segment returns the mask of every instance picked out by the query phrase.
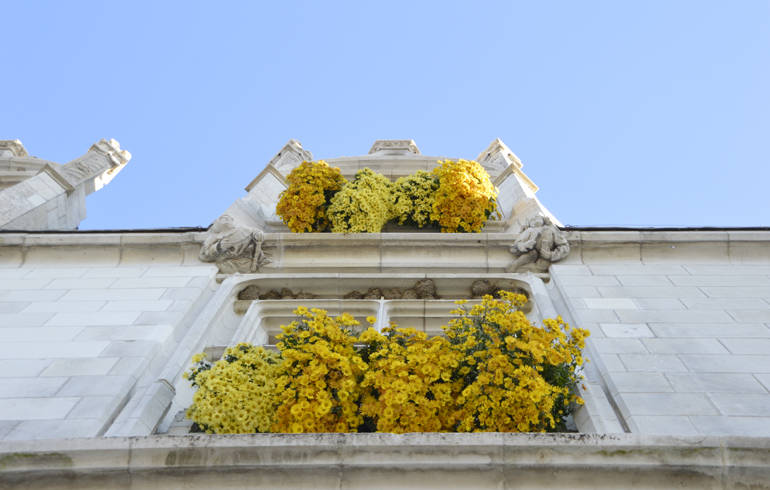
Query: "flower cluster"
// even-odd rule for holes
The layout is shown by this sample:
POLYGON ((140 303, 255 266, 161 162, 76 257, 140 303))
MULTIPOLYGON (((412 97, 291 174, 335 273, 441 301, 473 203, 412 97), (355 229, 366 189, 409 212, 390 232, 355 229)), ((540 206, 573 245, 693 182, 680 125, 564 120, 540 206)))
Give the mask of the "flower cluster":
POLYGON ((316 162, 304 162, 292 170, 288 177, 289 187, 281 193, 276 209, 276 212, 291 231, 300 233, 304 232, 323 231, 328 229, 328 220, 326 216, 326 210, 332 197, 346 182, 337 167, 329 167, 323 160, 316 162))
POLYGON ((368 390, 362 401, 360 413, 376 422, 376 431, 381 432, 401 433, 408 432, 435 432, 452 430, 454 424, 453 409, 454 393, 452 375, 458 364, 458 353, 452 350, 446 338, 440 337, 428 338, 426 334, 410 328, 387 327, 383 335, 370 328, 362 334, 360 341, 369 345, 369 367, 361 386, 368 390))
POLYGON ((193 367, 184 375, 197 389, 193 397, 193 403, 187 412, 187 417, 192 419, 204 430, 209 433, 240 433, 269 432, 272 427, 272 417, 274 410, 275 379, 278 366, 278 354, 244 343, 226 349, 222 358, 212 365, 205 358, 205 354, 198 354, 193 357, 193 367))
POLYGON ((434 195, 434 201, 432 206, 431 219, 438 223, 442 232, 480 232, 486 221, 497 209, 496 199, 497 191, 490 181, 488 174, 481 165, 474 161, 460 160, 456 161, 446 160, 433 170, 433 174, 439 179, 439 185, 434 195))
POLYGON ((274 432, 355 432, 363 420, 358 407, 360 396, 360 382, 367 367, 354 346, 356 339, 351 329, 359 324, 353 317, 346 313, 334 318, 328 316, 324 310, 300 307, 295 311, 299 319, 282 328, 284 332, 278 336, 282 359, 279 375, 276 380, 276 400, 278 405, 273 426, 274 432))
POLYGON ((375 233, 380 232, 382 228, 391 217, 392 209, 391 200, 390 181, 382 175, 375 172, 368 168, 364 168, 356 173, 355 179, 345 185, 332 198, 327 212, 331 225, 331 232, 348 233, 364 232, 375 233))
MULTIPOLYGON (((379 333, 371 327, 356 337, 353 330, 359 323, 347 313, 332 319, 324 310, 297 308, 298 319, 285 327, 279 337, 279 355, 243 343, 227 349, 222 360, 211 365, 200 354, 193 357, 194 367, 185 375, 198 389, 187 415, 209 432, 346 432, 376 430, 381 432, 456 431, 544 432, 565 430, 565 420, 575 403, 582 403, 575 390, 583 360, 581 352, 588 330, 570 327, 560 317, 545 320, 543 328, 533 325, 519 308, 528 300, 522 295, 500 290, 498 300, 488 295, 470 309, 463 306, 453 312, 459 315, 444 327, 445 336, 429 338, 425 333, 392 325, 379 333)), ((370 317, 366 320, 373 325, 377 319, 370 317)))
POLYGON ((486 295, 481 303, 468 310, 463 307, 454 311, 460 318, 453 319, 444 331, 453 347, 461 353, 457 374, 464 384, 456 401, 459 408, 457 431, 516 431, 525 432, 563 430, 565 418, 572 402, 583 403, 573 390, 580 377, 576 372, 583 361, 581 353, 588 331, 578 328, 572 329, 559 318, 546 320, 544 328, 534 326, 519 308, 527 301, 525 296, 501 290, 499 300, 486 295))
POLYGON ((292 171, 288 178, 290 185, 280 196, 276 211, 292 232, 328 231, 344 233, 365 232, 380 232, 385 223, 392 219, 400 225, 414 225, 421 228, 427 225, 440 226, 442 232, 480 232, 489 217, 494 214, 498 216, 496 198, 497 192, 484 168, 475 161, 460 160, 456 161, 444 160, 431 172, 420 171, 391 183, 386 177, 367 168, 360 170, 352 182, 347 182, 336 168, 329 167, 324 161, 303 163, 292 171))
POLYGON ((392 194, 393 198, 393 214, 397 219, 399 225, 409 224, 418 226, 420 228, 432 223, 431 216, 433 209, 434 195, 439 186, 439 179, 431 173, 420 170, 414 174, 397 179, 393 186, 392 194))

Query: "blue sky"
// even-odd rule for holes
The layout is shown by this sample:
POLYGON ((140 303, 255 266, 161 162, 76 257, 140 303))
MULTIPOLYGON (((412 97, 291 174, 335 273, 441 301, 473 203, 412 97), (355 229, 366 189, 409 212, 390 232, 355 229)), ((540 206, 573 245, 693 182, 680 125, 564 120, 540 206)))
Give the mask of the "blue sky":
POLYGON ((88 215, 81 229, 142 228, 207 225, 228 207, 290 137, 297 139, 317 158, 365 154, 375 139, 414 138, 423 154, 474 158, 496 137, 503 139, 524 162, 524 171, 540 186, 539 199, 566 225, 770 226, 770 1, 743 0, 735 2, 686 1, 590 2, 398 2, 166 2, 2 1, 0 139, 20 138, 32 155, 63 163, 84 153, 99 137, 116 138, 134 157, 110 186, 88 197, 88 215))

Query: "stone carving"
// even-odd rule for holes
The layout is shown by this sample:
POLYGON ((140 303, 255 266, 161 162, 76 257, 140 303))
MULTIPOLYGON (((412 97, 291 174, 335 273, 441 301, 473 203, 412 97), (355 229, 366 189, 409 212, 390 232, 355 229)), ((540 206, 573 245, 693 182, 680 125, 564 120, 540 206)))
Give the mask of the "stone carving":
POLYGON ((20 140, 16 139, 17 140, 0 140, 0 157, 4 158, 19 157, 26 157, 29 155, 20 140))
POLYGON ((118 142, 113 139, 107 140, 103 139, 93 145, 86 154, 64 165, 61 171, 71 183, 77 184, 83 181, 94 177, 127 163, 131 159, 131 154, 125 150, 121 150, 118 142))
POLYGON ((250 273, 257 272, 260 267, 271 262, 262 249, 263 235, 262 231, 254 228, 236 226, 232 217, 226 214, 216 220, 208 230, 208 234, 201 248, 199 256, 203 262, 216 262, 220 272, 225 274, 238 273, 250 273))
POLYGON ((570 248, 569 243, 563 232, 556 227, 549 219, 539 215, 530 219, 509 250, 517 257, 505 271, 510 272, 546 272, 551 264, 564 258, 569 254, 570 248))

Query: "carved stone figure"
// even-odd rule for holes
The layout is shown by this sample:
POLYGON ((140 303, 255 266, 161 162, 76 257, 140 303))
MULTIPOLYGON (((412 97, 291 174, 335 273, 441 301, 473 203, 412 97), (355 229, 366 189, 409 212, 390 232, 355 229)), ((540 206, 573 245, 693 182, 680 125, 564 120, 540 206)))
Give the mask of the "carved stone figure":
POLYGON ((199 256, 203 262, 216 262, 221 273, 250 273, 257 272, 260 267, 270 262, 268 258, 262 249, 263 235, 262 231, 257 229, 236 226, 232 217, 226 214, 216 220, 208 230, 208 234, 201 248, 199 256))
POLYGON ((570 248, 569 243, 563 232, 556 227, 549 219, 538 215, 530 219, 526 226, 509 250, 517 257, 505 271, 509 272, 546 272, 551 264, 564 258, 569 254, 570 248))

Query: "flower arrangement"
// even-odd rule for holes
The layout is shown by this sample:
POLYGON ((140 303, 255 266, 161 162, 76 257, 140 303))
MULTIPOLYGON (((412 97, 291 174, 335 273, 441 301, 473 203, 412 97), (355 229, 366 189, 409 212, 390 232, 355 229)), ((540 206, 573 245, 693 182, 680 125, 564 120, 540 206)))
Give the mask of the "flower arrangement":
POLYGON ((401 433, 410 432, 435 432, 452 430, 454 424, 453 401, 457 383, 452 381, 454 372, 458 365, 459 356, 444 337, 428 338, 426 334, 410 328, 387 327, 382 335, 370 328, 361 335, 360 342, 369 345, 368 368, 361 386, 368 391, 361 404, 361 413, 376 422, 376 431, 381 432, 401 433))
POLYGON ((273 427, 274 432, 355 432, 363 420, 358 408, 361 388, 360 382, 367 367, 354 347, 356 339, 351 329, 359 324, 353 317, 345 313, 335 318, 329 317, 324 310, 300 308, 295 311, 299 319, 282 328, 278 345, 282 358, 280 373, 275 382, 277 407, 273 427))
POLYGON ((327 230, 329 225, 326 213, 331 198, 347 182, 336 167, 329 167, 327 163, 322 160, 317 162, 304 162, 292 170, 287 179, 290 186, 281 193, 276 209, 276 212, 291 231, 299 233, 306 232, 318 232, 327 230))
POLYGON ((414 174, 397 179, 393 187, 393 213, 399 225, 410 224, 422 228, 426 225, 433 223, 431 216, 433 210, 434 196, 439 187, 439 180, 434 174, 420 170, 414 174))
POLYGON ((439 224, 442 232, 480 232, 488 217, 497 210, 496 199, 497 191, 490 181, 488 174, 481 165, 474 161, 461 160, 456 161, 445 160, 431 172, 439 179, 439 186, 435 193, 432 207, 431 218, 439 224))
POLYGON ((500 290, 500 300, 485 295, 481 303, 468 310, 463 307, 453 312, 459 315, 444 329, 450 343, 461 355, 457 374, 463 384, 456 402, 459 410, 458 431, 479 431, 522 432, 563 430, 565 417, 572 402, 583 403, 574 391, 580 376, 576 373, 583 362, 581 353, 588 331, 580 328, 571 329, 560 317, 545 320, 543 328, 535 327, 519 308, 527 301, 526 296, 500 290))
POLYGON ((207 361, 204 354, 196 354, 193 358, 193 367, 184 375, 197 389, 193 397, 193 403, 187 412, 187 417, 192 419, 205 431, 211 433, 240 433, 269 432, 272 427, 272 417, 274 410, 275 383, 279 358, 277 353, 243 343, 226 349, 222 359, 213 364, 207 361))
MULTIPOLYGON (((560 317, 545 320, 543 328, 533 325, 520 309, 527 297, 500 290, 498 300, 488 295, 470 309, 462 306, 453 312, 458 316, 443 328, 446 335, 430 338, 424 333, 391 325, 381 333, 369 328, 357 336, 353 332, 359 323, 347 313, 332 319, 321 309, 297 308, 298 319, 285 327, 279 337, 280 354, 244 344, 229 348, 222 359, 211 366, 200 354, 193 358, 194 366, 186 376, 198 389, 187 415, 208 432, 335 432, 376 431, 384 432, 453 431, 547 432, 565 430, 565 420, 575 405, 583 402, 574 390, 581 377, 579 371, 584 361, 581 353, 588 330, 570 327, 560 317)), ((367 320, 373 325, 377 320, 371 316, 367 320)))
POLYGON ((382 175, 375 172, 367 167, 357 172, 354 180, 344 185, 331 199, 331 203, 327 212, 331 225, 331 231, 338 233, 351 233, 364 232, 375 233, 380 232, 382 228, 391 217, 392 207, 391 200, 390 181, 382 175))
POLYGON ((288 178, 290 185, 280 196, 276 212, 293 232, 331 231, 340 233, 379 232, 390 219, 401 225, 415 225, 421 228, 427 225, 440 226, 442 232, 480 232, 488 218, 494 214, 499 217, 496 200, 497 192, 484 168, 475 161, 460 160, 456 161, 444 160, 431 172, 420 171, 391 183, 386 177, 367 168, 358 171, 353 182, 347 182, 341 175, 338 168, 331 168, 324 162, 304 162, 290 173, 288 178))

